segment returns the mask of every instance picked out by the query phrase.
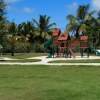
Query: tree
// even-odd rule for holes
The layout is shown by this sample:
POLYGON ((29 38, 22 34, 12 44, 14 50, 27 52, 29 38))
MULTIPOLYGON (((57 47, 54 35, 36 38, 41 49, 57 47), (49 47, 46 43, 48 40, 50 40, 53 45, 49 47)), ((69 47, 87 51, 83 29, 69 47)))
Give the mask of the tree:
POLYGON ((97 14, 98 15, 97 19, 100 19, 100 9, 97 14))
POLYGON ((34 42, 34 33, 35 29, 33 23, 29 21, 27 22, 23 22, 23 23, 18 25, 18 27, 17 31, 18 35, 23 36, 24 36, 25 40, 25 42, 30 42, 30 43, 34 42))
POLYGON ((6 10, 5 12, 6 6, 6 5, 4 1, 5 0, 0 0, 0 46, 1 44, 4 48, 6 39, 7 34, 6 36, 6 31, 5 26, 7 21, 5 16, 6 14, 6 10))
POLYGON ((75 34, 76 37, 79 37, 81 35, 85 35, 86 33, 87 27, 89 26, 88 23, 89 25, 88 21, 90 21, 93 17, 93 13, 94 15, 95 11, 93 11, 89 13, 88 14, 89 6, 89 5, 84 6, 83 4, 83 6, 79 6, 78 10, 77 11, 77 16, 76 17, 72 15, 68 15, 67 18, 69 20, 69 24, 67 24, 67 29, 66 30, 67 32, 71 32, 75 34))
POLYGON ((87 34, 89 37, 91 41, 92 39, 92 42, 93 46, 98 47, 96 46, 100 46, 100 11, 96 14, 98 15, 97 18, 95 18, 93 17, 89 22, 88 21, 89 25, 87 28, 87 34))
POLYGON ((5 0, 0 0, 0 21, 4 19, 5 19, 5 15, 6 13, 5 8, 6 10, 6 5, 4 1, 5 0))
POLYGON ((10 22, 7 26, 7 29, 9 34, 8 37, 8 41, 11 48, 11 55, 14 56, 14 52, 17 40, 16 29, 16 25, 13 21, 11 24, 10 22))
POLYGON ((36 31, 35 34, 37 41, 38 39, 40 43, 42 43, 46 40, 49 39, 52 34, 52 29, 54 28, 51 28, 57 24, 53 23, 50 24, 50 17, 48 17, 45 15, 40 15, 39 18, 39 22, 34 19, 33 20, 33 21, 36 26, 35 31, 36 31))

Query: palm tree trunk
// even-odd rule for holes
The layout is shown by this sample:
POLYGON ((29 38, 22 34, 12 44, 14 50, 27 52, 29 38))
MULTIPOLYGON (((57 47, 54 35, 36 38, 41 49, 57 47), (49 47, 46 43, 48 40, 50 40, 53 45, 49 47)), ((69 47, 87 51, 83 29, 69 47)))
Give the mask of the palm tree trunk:
POLYGON ((79 36, 79 27, 81 26, 79 26, 76 31, 76 38, 80 37, 79 36))
POLYGON ((12 47, 11 56, 14 56, 14 47, 12 47))

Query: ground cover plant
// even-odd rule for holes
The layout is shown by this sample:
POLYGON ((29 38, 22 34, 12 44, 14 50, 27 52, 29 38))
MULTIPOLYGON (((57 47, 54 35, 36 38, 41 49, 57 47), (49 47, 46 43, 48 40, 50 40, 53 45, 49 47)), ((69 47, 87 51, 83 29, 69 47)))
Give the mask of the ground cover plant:
POLYGON ((100 98, 100 75, 100 66, 96 67, 98 66, 45 66, 41 65, 35 66, 25 66, 15 65, 11 66, 7 65, 0 65, 0 100, 99 100, 100 98))
POLYGON ((51 61, 48 63, 100 63, 100 59, 87 59, 83 60, 57 60, 51 61))

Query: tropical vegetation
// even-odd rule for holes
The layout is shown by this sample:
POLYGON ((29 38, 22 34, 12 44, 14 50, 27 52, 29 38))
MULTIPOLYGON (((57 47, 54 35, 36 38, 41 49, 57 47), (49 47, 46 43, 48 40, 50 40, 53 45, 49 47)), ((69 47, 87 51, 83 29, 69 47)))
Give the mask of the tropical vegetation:
MULTIPOLYGON (((21 24, 16 24, 15 22, 11 22, 8 20, 7 19, 7 13, 6 11, 7 5, 4 0, 1 0, 0 3, 0 44, 3 48, 3 52, 6 53, 11 53, 12 57, 13 56, 15 52, 21 53, 28 52, 45 52, 44 45, 43 47, 44 42, 48 40, 52 35, 53 30, 56 23, 51 23, 50 18, 51 20, 51 17, 46 15, 40 15, 38 20, 34 19, 34 18, 30 21, 19 23, 21 24)), ((93 11, 95 10, 91 11, 89 9, 89 5, 80 5, 78 9, 77 8, 77 12, 76 16, 71 14, 67 15, 67 20, 69 21, 66 27, 66 31, 68 32, 75 37, 79 37, 81 35, 88 35, 90 39, 94 46, 96 47, 100 46, 100 11, 99 12, 93 11), (94 13, 95 15, 97 12, 97 17, 94 17, 94 13)))
POLYGON ((69 22, 66 27, 66 31, 69 32, 71 32, 71 35, 76 37, 77 38, 82 35, 88 35, 90 40, 91 44, 96 47, 96 46, 100 46, 99 42, 100 44, 100 12, 99 10, 97 18, 94 17, 94 14, 96 14, 96 11, 95 10, 91 11, 89 9, 89 5, 80 5, 78 9, 77 8, 77 12, 76 16, 75 16, 71 14, 67 15, 67 18, 69 22))

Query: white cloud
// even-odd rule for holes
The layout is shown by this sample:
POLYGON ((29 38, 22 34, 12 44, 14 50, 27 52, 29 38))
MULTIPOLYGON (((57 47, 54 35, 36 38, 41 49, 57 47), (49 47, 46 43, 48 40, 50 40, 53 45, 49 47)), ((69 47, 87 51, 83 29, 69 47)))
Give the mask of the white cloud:
POLYGON ((73 3, 66 6, 70 9, 76 9, 78 6, 77 2, 73 2, 73 3))
POLYGON ((19 9, 15 7, 9 5, 7 8, 8 10, 13 11, 19 13, 34 13, 36 10, 34 8, 26 7, 19 9))
POLYGON ((34 8, 26 7, 25 7, 21 10, 25 13, 32 13, 36 10, 34 8))
POLYGON ((67 11, 67 14, 71 14, 76 15, 76 12, 78 7, 78 3, 76 2, 72 2, 72 3, 67 5, 66 7, 67 11))
POLYGON ((6 3, 15 3, 21 0, 5 0, 6 3))
POLYGON ((17 9, 15 7, 8 5, 7 8, 9 10, 15 11, 17 9))
POLYGON ((96 10, 100 10, 100 0, 92 0, 92 4, 94 9, 96 10))

